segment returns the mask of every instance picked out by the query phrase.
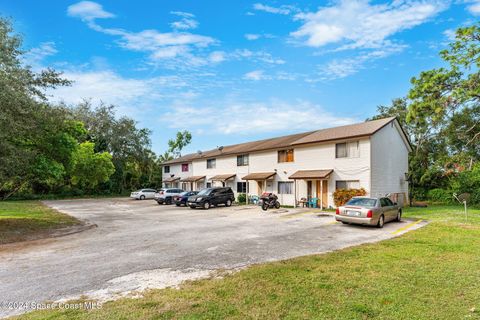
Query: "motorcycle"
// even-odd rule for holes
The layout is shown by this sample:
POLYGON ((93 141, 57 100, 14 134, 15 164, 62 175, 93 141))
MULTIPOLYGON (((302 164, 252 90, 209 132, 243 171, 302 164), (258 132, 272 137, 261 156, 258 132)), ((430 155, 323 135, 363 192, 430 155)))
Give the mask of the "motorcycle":
POLYGON ((260 198, 261 204, 262 209, 265 211, 271 208, 279 209, 280 208, 280 204, 276 195, 272 193, 264 192, 260 198))

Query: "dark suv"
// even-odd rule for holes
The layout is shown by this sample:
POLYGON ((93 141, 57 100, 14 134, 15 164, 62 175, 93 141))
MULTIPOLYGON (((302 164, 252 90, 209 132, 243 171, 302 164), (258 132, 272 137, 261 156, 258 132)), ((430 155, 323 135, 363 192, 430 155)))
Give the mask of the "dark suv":
POLYGON ((203 189, 196 195, 192 196, 188 198, 188 205, 193 209, 199 207, 206 209, 208 209, 212 206, 216 206, 220 204, 223 204, 228 207, 231 206, 235 199, 233 191, 230 187, 220 187, 216 188, 209 188, 203 189))

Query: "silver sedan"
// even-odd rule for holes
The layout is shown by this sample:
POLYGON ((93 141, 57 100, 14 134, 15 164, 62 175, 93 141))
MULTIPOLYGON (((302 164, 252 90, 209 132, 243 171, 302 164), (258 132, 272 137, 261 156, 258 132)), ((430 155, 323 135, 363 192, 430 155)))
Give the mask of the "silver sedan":
POLYGON ((343 206, 338 207, 336 210, 336 221, 340 221, 345 224, 351 223, 352 224, 373 225, 382 228, 385 222, 394 221, 401 221, 402 212, 401 208, 397 203, 393 203, 389 198, 384 197, 380 198, 364 197, 354 197, 343 206))

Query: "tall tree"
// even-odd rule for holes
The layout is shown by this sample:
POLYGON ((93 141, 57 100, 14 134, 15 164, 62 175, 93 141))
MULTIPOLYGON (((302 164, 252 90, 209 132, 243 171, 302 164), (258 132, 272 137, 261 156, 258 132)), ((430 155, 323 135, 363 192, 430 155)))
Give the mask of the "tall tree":
POLYGON ((0 17, 0 142, 0 192, 5 197, 19 189, 33 177, 33 167, 46 162, 38 157, 41 152, 38 148, 37 138, 43 136, 44 125, 43 121, 45 113, 49 111, 44 92, 45 89, 69 84, 70 82, 62 78, 60 73, 51 69, 35 72, 30 67, 23 64, 23 56, 25 52, 21 49, 22 43, 21 37, 14 33, 11 21, 0 17))
POLYGON ((177 132, 175 139, 171 139, 167 142, 169 147, 168 152, 175 158, 179 157, 181 156, 181 152, 185 146, 186 146, 191 143, 192 136, 190 132, 186 130, 182 131, 177 132))

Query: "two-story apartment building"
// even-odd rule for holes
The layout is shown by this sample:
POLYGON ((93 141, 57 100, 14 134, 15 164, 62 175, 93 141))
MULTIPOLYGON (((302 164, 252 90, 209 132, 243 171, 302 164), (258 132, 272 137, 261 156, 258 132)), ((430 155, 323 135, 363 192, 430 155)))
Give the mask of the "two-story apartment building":
POLYGON ((398 121, 394 117, 274 138, 221 147, 212 150, 191 154, 163 163, 164 185, 168 187, 181 187, 186 190, 196 190, 212 186, 230 186, 236 194, 260 195, 264 191, 273 192, 277 194, 281 203, 285 205, 296 205, 301 198, 317 198, 320 207, 334 207, 333 192, 340 188, 363 188, 372 196, 394 193, 401 194, 405 200, 408 195, 408 184, 406 177, 408 170, 408 153, 412 150, 409 141, 398 121))

